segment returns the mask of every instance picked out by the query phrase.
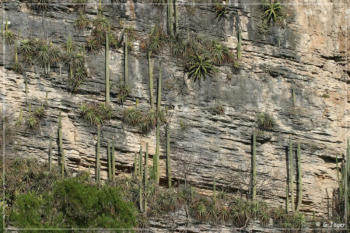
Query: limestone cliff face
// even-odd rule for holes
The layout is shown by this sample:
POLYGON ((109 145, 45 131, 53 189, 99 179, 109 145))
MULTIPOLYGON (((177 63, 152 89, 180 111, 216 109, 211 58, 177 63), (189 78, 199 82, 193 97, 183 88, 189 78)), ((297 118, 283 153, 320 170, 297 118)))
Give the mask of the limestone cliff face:
MULTIPOLYGON (((278 126, 258 140, 257 159, 258 197, 275 205, 284 205, 286 178, 286 148, 289 138, 301 141, 303 179, 303 196, 302 211, 325 216, 327 212, 327 192, 331 198, 332 190, 337 187, 335 158, 344 155, 346 138, 349 134, 349 101, 350 65, 348 60, 350 40, 349 33, 349 4, 346 0, 294 1, 285 4, 286 17, 284 26, 271 27, 266 35, 258 33, 260 19, 258 7, 254 0, 241 1, 231 0, 228 17, 220 22, 216 20, 212 5, 202 3, 194 7, 183 1, 179 1, 179 31, 196 33, 221 40, 234 51, 237 44, 237 24, 241 28, 243 41, 241 68, 238 72, 231 66, 220 66, 218 72, 212 77, 202 81, 199 85, 188 80, 181 66, 170 56, 167 48, 162 52, 163 88, 162 104, 171 110, 171 139, 173 174, 175 180, 183 182, 185 178, 193 185, 210 192, 214 176, 219 189, 245 194, 249 191, 250 157, 250 140, 258 112, 266 112, 273 116, 278 126), (223 105, 225 115, 214 115, 209 109, 218 104, 223 105), (294 107, 291 94, 294 88, 296 98, 294 107)), ((63 140, 68 166, 76 170, 89 170, 93 175, 95 156, 96 129, 79 119, 79 105, 91 101, 104 101, 104 51, 93 54, 86 54, 90 78, 81 86, 76 94, 70 94, 67 90, 67 69, 63 67, 61 76, 58 68, 53 67, 49 78, 42 77, 40 69, 28 69, 28 97, 34 106, 45 99, 45 93, 48 92, 48 105, 47 116, 36 133, 26 130, 18 130, 13 144, 7 147, 6 156, 31 156, 47 160, 49 136, 57 137, 58 113, 63 112, 63 140)), ((146 135, 139 134, 138 130, 121 123, 122 110, 135 104, 137 98, 140 102, 139 107, 146 109, 149 105, 147 56, 139 49, 140 40, 146 37, 152 27, 159 24, 166 27, 166 9, 139 1, 109 1, 102 12, 111 21, 113 30, 119 33, 122 29, 121 22, 135 27, 136 37, 129 58, 131 94, 123 106, 117 103, 116 86, 123 75, 123 49, 111 51, 110 65, 112 88, 111 98, 114 117, 103 127, 102 154, 102 176, 106 178, 106 141, 115 137, 118 175, 128 173, 132 169, 134 153, 148 141, 151 155, 155 152, 155 132, 146 135)), ((77 15, 72 4, 60 3, 52 4, 44 16, 33 13, 21 1, 8 1, 2 8, 2 18, 10 22, 10 29, 24 37, 47 37, 55 43, 63 44, 70 34, 76 43, 84 43, 90 31, 77 31, 73 26, 77 15)), ((1 91, 2 105, 14 113, 14 120, 18 117, 21 108, 26 116, 25 79, 12 71, 14 48, 3 43, 1 47, 1 91)), ((97 5, 90 0, 86 10, 89 19, 97 16, 97 5)), ((161 179, 165 177, 165 144, 163 139, 161 146, 161 179)), ((57 147, 55 143, 53 158, 57 159, 57 147)), ((155 77, 158 70, 158 62, 155 58, 155 77)))

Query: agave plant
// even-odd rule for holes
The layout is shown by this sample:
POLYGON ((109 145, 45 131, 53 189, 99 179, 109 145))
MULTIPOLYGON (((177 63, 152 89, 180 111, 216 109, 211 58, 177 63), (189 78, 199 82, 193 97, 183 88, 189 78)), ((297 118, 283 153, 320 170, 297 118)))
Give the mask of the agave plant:
POLYGON ((276 22, 281 16, 281 6, 280 2, 276 1, 270 0, 270 2, 265 2, 265 4, 263 6, 264 13, 263 17, 266 19, 267 23, 276 22))
POLYGON ((190 78, 194 80, 195 83, 198 79, 199 83, 201 79, 205 79, 207 76, 211 76, 216 70, 214 66, 212 61, 206 56, 204 55, 200 55, 196 54, 196 55, 190 57, 190 58, 186 65, 185 70, 188 74, 188 78, 190 78))
POLYGON ((90 21, 88 17, 84 14, 80 13, 79 17, 76 19, 75 23, 75 27, 80 30, 84 30, 86 28, 90 25, 90 21))
POLYGON ((214 7, 214 9, 216 14, 216 18, 219 22, 220 21, 223 19, 227 18, 228 12, 229 14, 227 7, 226 5, 225 7, 225 5, 221 3, 217 3, 214 7))

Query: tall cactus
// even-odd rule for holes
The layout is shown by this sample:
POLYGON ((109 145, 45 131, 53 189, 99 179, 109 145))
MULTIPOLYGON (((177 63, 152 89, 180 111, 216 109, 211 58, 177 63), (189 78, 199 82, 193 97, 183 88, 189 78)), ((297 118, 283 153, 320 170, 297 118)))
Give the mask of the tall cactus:
POLYGON ((49 148, 48 159, 49 171, 51 171, 52 163, 52 138, 50 135, 49 148))
POLYGON ((166 169, 167 175, 168 187, 170 188, 172 186, 171 179, 171 169, 170 152, 170 127, 168 122, 166 125, 166 169))
POLYGON ((135 153, 134 156, 134 175, 133 173, 135 180, 138 174, 138 166, 137 153, 135 153))
POLYGON ((174 4, 173 0, 168 0, 167 9, 167 26, 168 34, 170 37, 174 37, 174 4))
POLYGON ((144 195, 145 193, 144 198, 144 207, 143 209, 146 214, 147 210, 147 197, 146 193, 147 195, 148 185, 148 143, 146 143, 145 162, 144 160, 144 195))
POLYGON ((63 147, 63 141, 62 126, 62 122, 61 111, 59 114, 58 130, 59 144, 59 151, 61 160, 60 164, 61 168, 61 175, 63 179, 64 177, 65 160, 65 157, 63 147))
POLYGON ((110 81, 109 64, 109 38, 107 30, 105 33, 105 103, 107 106, 110 102, 110 81))
POLYGON ((154 103, 153 86, 153 70, 151 56, 151 51, 148 51, 147 53, 148 63, 148 67, 149 81, 149 85, 150 101, 150 105, 152 110, 154 110, 154 103))
POLYGON ((174 7, 173 8, 174 10, 174 34, 177 35, 178 33, 178 10, 176 0, 172 0, 174 1, 174 5, 173 3, 174 7))
POLYGON ((241 54, 242 46, 242 39, 241 34, 241 30, 239 27, 237 34, 238 40, 237 45, 237 49, 236 47, 237 51, 236 50, 237 54, 237 60, 240 61, 241 59, 242 52, 241 54))
POLYGON ((110 141, 108 141, 107 144, 107 155, 108 171, 108 179, 111 180, 112 178, 112 170, 111 161, 112 163, 111 158, 111 150, 110 141))
POLYGON ((126 32, 124 35, 124 85, 128 84, 127 83, 128 77, 128 37, 126 32))
POLYGON ((213 186, 213 199, 215 203, 216 201, 216 178, 214 175, 213 186))
POLYGON ((293 213, 295 209, 294 194, 294 164, 293 147, 293 143, 291 139, 289 142, 289 177, 289 191, 291 198, 290 196, 291 205, 291 209, 293 213))
POLYGON ((252 137, 252 149, 251 166, 251 173, 252 171, 251 178, 251 189, 252 193, 251 197, 253 201, 256 199, 256 133, 254 130, 252 137))
POLYGON ((348 180, 349 170, 350 162, 349 164, 350 154, 350 145, 349 138, 347 141, 346 156, 344 167, 344 204, 344 220, 347 226, 348 222, 349 207, 348 196, 348 180))
POLYGON ((297 145, 297 166, 298 180, 297 184, 298 186, 297 190, 298 190, 297 202, 296 211, 299 211, 302 203, 302 178, 301 161, 300 142, 298 142, 297 145))
POLYGON ((100 142, 101 128, 99 124, 97 127, 97 137, 96 154, 96 160, 95 175, 96 183, 100 184, 100 142))
POLYGON ((159 184, 159 158, 160 136, 160 115, 161 95, 161 83, 162 75, 161 70, 161 66, 160 64, 159 69, 158 83, 157 92, 157 106, 156 113, 157 117, 156 124, 156 150, 155 155, 153 161, 153 166, 154 176, 156 184, 159 184))
POLYGON ((139 161, 138 174, 139 176, 143 176, 143 168, 142 164, 143 166, 142 159, 143 159, 142 154, 142 147, 140 144, 139 155, 139 161))
POLYGON ((115 166, 116 166, 115 161, 116 163, 115 159, 116 161, 115 156, 115 140, 113 140, 112 145, 111 156, 112 174, 112 181, 115 181, 115 171, 116 173, 115 166))
POLYGON ((142 148, 140 145, 139 156, 139 204, 140 212, 143 212, 143 205, 144 207, 143 196, 143 165, 142 167, 143 163, 142 148))

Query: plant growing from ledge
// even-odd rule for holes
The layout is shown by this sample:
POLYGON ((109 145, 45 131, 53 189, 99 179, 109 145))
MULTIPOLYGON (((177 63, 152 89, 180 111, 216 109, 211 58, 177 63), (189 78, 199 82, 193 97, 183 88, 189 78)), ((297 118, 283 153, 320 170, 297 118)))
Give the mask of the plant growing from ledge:
POLYGON ((6 19, 5 25, 5 29, 4 34, 5 42, 8 44, 14 44, 15 41, 17 36, 16 35, 16 34, 9 29, 8 28, 8 22, 6 19))
POLYGON ((213 64, 213 63, 209 58, 204 55, 200 55, 196 54, 196 55, 190 57, 186 63, 185 67, 185 71, 188 75, 188 78, 193 79, 194 82, 198 81, 199 82, 199 84, 202 79, 206 79, 207 76, 211 76, 216 70, 216 69, 213 64))
POLYGON ((210 112, 215 115, 223 115, 225 114, 225 110, 223 106, 220 104, 215 104, 215 105, 209 108, 209 112, 210 112))
POLYGON ((278 21, 282 17, 281 6, 280 2, 275 0, 270 0, 269 2, 265 0, 263 4, 263 8, 264 12, 263 17, 269 25, 272 21, 274 23, 278 21))
POLYGON ((223 20, 221 19, 226 19, 228 14, 229 13, 228 8, 227 6, 221 3, 217 3, 214 7, 215 14, 216 14, 215 18, 219 21, 223 20))
POLYGON ((112 115, 112 110, 110 106, 103 103, 83 103, 80 107, 80 117, 89 123, 89 124, 94 126, 103 125, 106 121, 111 119, 112 115))
POLYGON ((38 13, 45 13, 49 8, 49 6, 50 0, 25 0, 27 3, 27 7, 33 11, 37 12, 38 13))
POLYGON ((90 23, 90 21, 88 17, 84 13, 80 13, 78 17, 75 22, 75 27, 80 30, 83 30, 89 27, 90 23))
POLYGON ((270 114, 266 113, 260 113, 257 115, 257 119, 256 121, 258 129, 260 129, 262 131, 272 131, 276 127, 276 123, 274 119, 270 114))
POLYGON ((27 117, 26 118, 26 124, 27 128, 32 130, 36 130, 38 129, 40 125, 40 121, 46 116, 45 109, 43 105, 34 109, 33 110, 30 104, 29 107, 29 112, 27 117))
POLYGON ((213 62, 215 65, 232 64, 233 64, 235 60, 234 58, 234 54, 228 50, 227 46, 226 46, 221 43, 216 41, 212 41, 212 43, 209 49, 210 54, 208 56, 212 57, 213 62))
POLYGON ((142 49, 150 53, 150 55, 154 54, 158 54, 165 45, 168 39, 167 35, 166 34, 160 26, 154 26, 151 30, 150 34, 149 34, 147 39, 142 42, 140 46, 141 46, 142 49))
POLYGON ((120 82, 117 86, 117 99, 120 104, 124 104, 124 101, 125 103, 127 97, 129 96, 131 92, 130 87, 126 84, 123 83, 125 82, 120 82))

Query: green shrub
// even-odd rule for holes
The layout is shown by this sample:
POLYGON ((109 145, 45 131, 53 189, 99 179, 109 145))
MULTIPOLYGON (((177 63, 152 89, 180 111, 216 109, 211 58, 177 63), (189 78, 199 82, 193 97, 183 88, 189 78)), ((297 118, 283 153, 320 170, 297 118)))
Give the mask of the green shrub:
POLYGON ((21 194, 17 196, 10 218, 11 223, 20 227, 41 227, 43 228, 55 226, 64 227, 85 227, 122 228, 133 228, 136 224, 136 220, 137 212, 135 207, 132 203, 125 201, 120 190, 118 188, 110 186, 104 186, 100 188, 98 186, 90 184, 86 177, 77 177, 59 181, 54 186, 52 192, 46 192, 41 195, 34 193, 21 194))
POLYGON ((305 217, 302 213, 298 212, 294 212, 286 213, 285 209, 284 209, 280 207, 272 210, 270 214, 271 217, 274 221, 274 225, 278 227, 287 228, 295 228, 299 229, 305 226, 305 217))
POLYGON ((98 125, 103 125, 106 121, 111 119, 112 115, 112 110, 110 106, 103 103, 89 103, 87 104, 83 103, 80 107, 80 117, 86 121, 91 125, 97 126, 98 125))
POLYGON ((6 21, 5 25, 5 29, 4 34, 5 42, 8 44, 14 44, 15 41, 17 37, 17 35, 9 29, 8 28, 8 22, 6 21))
POLYGON ((266 113, 260 113, 257 115, 257 119, 256 121, 258 129, 262 130, 263 131, 269 131, 274 130, 275 126, 276 128, 276 123, 274 119, 270 114, 266 113))
POLYGON ((235 60, 234 58, 234 54, 228 50, 227 46, 226 46, 221 43, 217 41, 213 40, 209 48, 209 52, 208 57, 209 55, 212 59, 215 65, 234 64, 235 60))
MULTIPOLYGON (((157 121, 157 115, 156 111, 149 110, 147 111, 143 111, 137 108, 127 108, 129 109, 124 109, 123 114, 123 122, 129 125, 139 128, 140 131, 145 134, 149 133, 151 130, 155 128, 157 121)), ((166 122, 164 111, 160 110, 160 119, 162 125, 166 122)))

